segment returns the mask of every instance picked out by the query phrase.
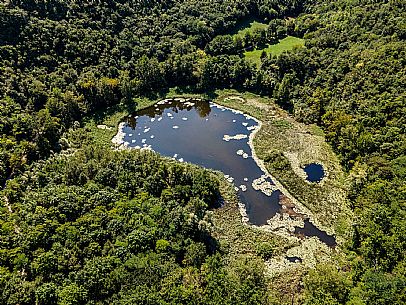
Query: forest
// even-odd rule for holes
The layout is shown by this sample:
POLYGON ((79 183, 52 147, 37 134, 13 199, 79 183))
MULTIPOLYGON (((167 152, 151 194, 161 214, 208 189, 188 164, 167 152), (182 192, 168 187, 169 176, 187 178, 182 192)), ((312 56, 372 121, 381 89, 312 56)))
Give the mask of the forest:
POLYGON ((300 292, 302 304, 406 304, 406 66, 406 6, 402 0, 317 0, 228 0, 94 1, 50 0, 8 0, 0 6, 0 304, 285 304, 271 297, 261 260, 248 259, 229 263, 225 253, 212 234, 211 210, 219 203, 219 180, 214 174, 198 167, 172 162, 153 153, 113 151, 94 142, 83 127, 83 121, 101 110, 117 105, 133 106, 137 97, 157 98, 175 86, 187 92, 200 93, 229 88, 270 97, 299 121, 320 126, 346 172, 349 198, 354 215, 351 237, 344 245, 345 260, 338 269, 328 265, 318 265, 304 277, 300 292), (248 51, 263 49, 289 36, 305 39, 304 46, 275 56, 263 51, 258 64, 243 56, 248 51), (257 21, 266 25, 250 31, 241 31, 248 22, 257 21))

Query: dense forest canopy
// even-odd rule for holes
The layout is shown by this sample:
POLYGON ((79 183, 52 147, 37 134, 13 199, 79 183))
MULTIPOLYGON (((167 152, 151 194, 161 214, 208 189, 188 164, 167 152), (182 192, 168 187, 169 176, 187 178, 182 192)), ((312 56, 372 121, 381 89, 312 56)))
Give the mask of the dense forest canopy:
POLYGON ((186 174, 184 166, 167 163, 155 155, 109 151, 84 145, 72 156, 52 156, 63 149, 60 138, 70 127, 79 132, 82 119, 103 108, 121 103, 131 104, 136 96, 156 94, 176 86, 199 92, 223 88, 247 90, 271 97, 300 121, 320 125, 348 174, 349 198, 355 213, 353 236, 346 245, 347 261, 340 270, 321 265, 311 272, 305 282, 305 304, 404 304, 406 292, 406 184, 406 92, 406 10, 404 1, 337 0, 299 1, 291 0, 187 1, 9 1, 0 5, 0 174, 1 194, 0 303, 5 304, 99 304, 129 304, 136 303, 267 304, 266 289, 260 265, 255 262, 234 266, 231 270, 223 266, 222 255, 210 233, 207 212, 216 199, 218 187, 214 178, 198 168, 186 174), (244 51, 274 43, 288 34, 305 39, 305 46, 277 56, 262 55, 258 66, 244 59, 244 51), (259 20, 267 26, 241 35, 235 35, 247 21, 259 20))
MULTIPOLYGON (((259 301, 265 297, 262 270, 255 262, 249 262, 247 266, 237 265, 230 271, 226 270, 218 255, 216 241, 210 236, 211 224, 209 209, 215 204, 219 193, 217 178, 206 171, 174 162, 164 161, 153 153, 113 152, 109 150, 87 147, 72 156, 59 156, 40 163, 21 177, 13 182, 14 188, 7 190, 6 195, 17 217, 2 222, 2 235, 9 238, 2 240, 2 248, 9 250, 1 253, 1 299, 3 304, 32 304, 34 299, 38 304, 81 304, 101 301, 111 304, 153 304, 184 303, 219 304, 220 300, 212 297, 221 289, 217 285, 236 288, 223 291, 222 297, 229 298, 230 302, 242 303, 246 300, 259 301), (251 296, 246 294, 251 286, 256 288, 249 292, 251 296), (183 283, 186 277, 191 283, 183 283), (250 282, 257 277, 257 282, 250 282)), ((8 213, 4 207, 2 216, 8 213)))

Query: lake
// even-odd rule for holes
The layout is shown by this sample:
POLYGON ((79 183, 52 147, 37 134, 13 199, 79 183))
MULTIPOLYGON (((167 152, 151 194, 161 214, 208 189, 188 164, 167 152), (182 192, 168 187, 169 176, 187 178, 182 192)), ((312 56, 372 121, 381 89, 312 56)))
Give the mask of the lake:
MULTIPOLYGON (((222 171, 227 179, 234 184, 240 200, 244 205, 250 223, 258 226, 267 224, 268 220, 278 213, 284 213, 281 202, 283 195, 266 175, 252 156, 252 152, 249 142, 249 137, 259 126, 259 122, 254 118, 237 111, 220 106, 214 103, 198 99, 167 99, 145 109, 139 111, 128 117, 126 122, 120 124, 118 133, 113 140, 117 144, 129 148, 150 149, 164 156, 176 159, 181 162, 190 162, 211 169, 222 171)), ((330 246, 335 246, 335 239, 314 226, 308 219, 304 218, 304 228, 296 227, 295 232, 296 236, 316 236, 330 246)))

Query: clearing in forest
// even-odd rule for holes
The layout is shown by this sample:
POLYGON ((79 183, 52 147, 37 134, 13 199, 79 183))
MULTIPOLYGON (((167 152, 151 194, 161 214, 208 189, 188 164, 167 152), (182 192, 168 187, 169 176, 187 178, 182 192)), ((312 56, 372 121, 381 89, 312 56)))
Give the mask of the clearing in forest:
POLYGON ((268 45, 268 47, 264 49, 257 49, 252 51, 248 51, 244 53, 246 59, 250 60, 257 64, 258 66, 260 63, 260 57, 263 51, 264 51, 268 54, 267 55, 271 54, 274 56, 278 56, 284 52, 287 51, 291 50, 296 47, 303 47, 304 45, 304 39, 299 38, 291 36, 287 36, 287 37, 279 41, 279 43, 272 45, 268 45))
POLYGON ((268 25, 257 21, 253 21, 246 25, 242 25, 242 28, 234 35, 239 36, 242 38, 244 37, 247 32, 248 34, 248 32, 252 34, 254 31, 259 30, 263 30, 267 29, 268 25))

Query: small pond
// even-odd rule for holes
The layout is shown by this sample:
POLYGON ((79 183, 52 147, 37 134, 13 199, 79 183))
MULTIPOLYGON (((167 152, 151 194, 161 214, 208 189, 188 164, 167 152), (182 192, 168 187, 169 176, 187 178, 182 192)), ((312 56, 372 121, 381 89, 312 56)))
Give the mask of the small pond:
MULTIPOLYGON (((255 119, 235 110, 228 109, 207 101, 185 99, 167 99, 136 113, 129 117, 126 122, 120 124, 118 133, 113 140, 117 144, 130 148, 140 148, 151 149, 165 156, 176 159, 181 162, 190 162, 208 168, 222 171, 227 179, 234 184, 241 201, 245 206, 249 222, 256 225, 263 225, 277 213, 284 213, 280 201, 283 195, 275 186, 269 177, 267 177, 252 156, 252 150, 248 143, 250 134, 259 127, 258 123, 255 119)), ((334 246, 330 239, 334 240, 334 238, 319 230, 310 221, 305 221, 305 228, 297 228, 297 236, 316 236, 328 244, 334 246)))
POLYGON ((294 263, 301 263, 302 261, 303 260, 299 257, 293 256, 287 256, 285 257, 289 262, 294 263))
POLYGON ((322 165, 320 164, 314 163, 313 163, 306 165, 304 168, 305 174, 306 172, 307 177, 306 179, 310 182, 320 182, 323 178, 325 175, 324 169, 322 165))

